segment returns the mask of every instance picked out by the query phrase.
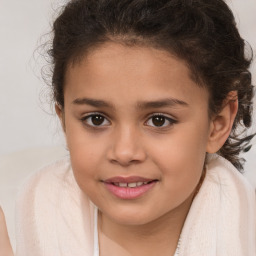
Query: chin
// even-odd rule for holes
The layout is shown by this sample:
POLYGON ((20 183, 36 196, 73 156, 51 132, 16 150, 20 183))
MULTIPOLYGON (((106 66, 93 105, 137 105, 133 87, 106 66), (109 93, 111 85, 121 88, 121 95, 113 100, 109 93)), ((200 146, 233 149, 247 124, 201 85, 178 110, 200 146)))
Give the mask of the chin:
POLYGON ((126 211, 125 209, 121 210, 117 210, 113 213, 101 211, 102 214, 108 218, 112 220, 111 221, 119 225, 128 226, 136 226, 145 225, 152 222, 160 217, 161 216, 157 216, 149 215, 150 211, 144 211, 144 213, 140 210, 141 211, 135 210, 132 211, 132 210, 128 208, 129 210, 126 211))

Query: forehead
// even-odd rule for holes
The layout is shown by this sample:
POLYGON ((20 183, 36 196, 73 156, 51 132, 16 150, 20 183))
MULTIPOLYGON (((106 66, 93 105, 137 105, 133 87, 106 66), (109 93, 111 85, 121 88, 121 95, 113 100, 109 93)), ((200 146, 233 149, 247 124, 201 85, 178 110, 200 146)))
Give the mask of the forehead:
POLYGON ((191 77, 191 73, 188 67, 184 61, 170 54, 169 52, 149 47, 130 46, 114 43, 106 43, 95 49, 85 56, 80 61, 69 66, 66 73, 65 82, 65 94, 64 92, 65 101, 81 97, 90 97, 100 99, 104 99, 115 100, 115 103, 131 103, 144 99, 153 100, 157 98, 170 97, 179 99, 191 103, 199 100, 208 102, 208 94, 205 88, 198 86, 191 77))

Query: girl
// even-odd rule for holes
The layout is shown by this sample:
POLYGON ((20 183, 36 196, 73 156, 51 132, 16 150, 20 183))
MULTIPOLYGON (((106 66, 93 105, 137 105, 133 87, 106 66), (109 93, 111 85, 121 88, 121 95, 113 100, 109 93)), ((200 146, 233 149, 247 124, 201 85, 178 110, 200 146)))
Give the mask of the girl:
POLYGON ((54 36, 50 53, 53 66, 52 86, 57 113, 60 119, 70 153, 69 157, 43 169, 30 178, 17 203, 17 255, 35 256, 82 255, 91 256, 166 255, 199 256, 251 256, 255 255, 255 193, 238 171, 243 169, 239 153, 247 148, 251 137, 239 136, 242 130, 251 126, 252 94, 251 76, 248 70, 250 58, 244 56, 244 42, 237 30, 232 13, 222 0, 75 0, 68 3, 54 23, 54 36))

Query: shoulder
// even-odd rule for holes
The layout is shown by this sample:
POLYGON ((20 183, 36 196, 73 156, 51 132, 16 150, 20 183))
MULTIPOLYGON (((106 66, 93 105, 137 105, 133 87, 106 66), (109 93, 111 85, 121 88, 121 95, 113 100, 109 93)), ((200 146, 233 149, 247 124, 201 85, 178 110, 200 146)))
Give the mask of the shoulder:
POLYGON ((208 176, 213 177, 218 178, 222 185, 235 184, 238 186, 245 188, 245 189, 254 193, 254 190, 252 186, 241 172, 240 172, 233 166, 231 162, 230 162, 226 159, 216 154, 215 154, 208 156, 206 167, 207 165, 207 168, 208 176))
MULTIPOLYGON (((211 187, 216 193, 221 195, 222 200, 227 200, 227 205, 230 205, 231 208, 238 205, 240 209, 244 209, 244 213, 247 212, 255 212, 256 206, 256 199, 255 190, 243 174, 238 171, 229 161, 222 157, 215 154, 208 159, 207 165, 207 169, 205 181, 204 188, 203 190, 208 191, 207 187, 211 187)), ((236 211, 235 207, 233 211, 236 211)))
POLYGON ((42 255, 38 252, 47 251, 46 255, 60 255, 56 251, 63 236, 70 240, 67 245, 72 241, 73 245, 81 242, 66 236, 74 229, 81 235, 81 239, 84 239, 84 234, 90 228, 83 229, 90 226, 91 217, 91 210, 89 198, 82 193, 75 180, 69 159, 65 158, 41 169, 28 178, 21 189, 18 197, 16 201, 16 230, 18 255, 42 255))
POLYGON ((40 207, 43 207, 44 204, 50 197, 51 199, 47 204, 56 200, 58 189, 61 185, 65 179, 65 178, 71 171, 69 160, 67 157, 44 167, 35 172, 28 177, 20 187, 16 201, 16 207, 19 213, 27 212, 33 208, 37 202, 40 202, 40 207))
POLYGON ((64 178, 70 171, 71 173, 71 168, 70 161, 68 157, 66 157, 43 167, 38 170, 28 177, 24 183, 23 188, 27 186, 36 185, 47 182, 47 183, 53 179, 54 182, 64 178))
POLYGON ((77 186, 74 178, 69 158, 67 157, 62 159, 48 165, 40 169, 28 177, 25 181, 21 187, 19 191, 17 200, 17 204, 24 208, 24 204, 26 206, 31 205, 32 202, 36 202, 40 200, 41 207, 45 201, 48 206, 50 202, 54 203, 59 198, 60 194, 64 187, 70 186, 72 187, 77 186))

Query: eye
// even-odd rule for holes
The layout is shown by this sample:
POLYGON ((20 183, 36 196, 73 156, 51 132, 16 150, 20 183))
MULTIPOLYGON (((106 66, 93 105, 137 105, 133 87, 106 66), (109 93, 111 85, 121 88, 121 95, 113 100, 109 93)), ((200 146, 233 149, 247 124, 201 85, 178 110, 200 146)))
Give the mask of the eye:
POLYGON ((110 123, 107 119, 107 118, 100 114, 96 113, 95 114, 91 114, 86 116, 82 118, 82 120, 86 125, 94 127, 106 126, 110 124, 110 123))
POLYGON ((158 127, 162 128, 160 127, 165 127, 173 125, 173 124, 177 123, 177 121, 173 119, 162 114, 155 114, 149 118, 146 123, 149 126, 158 127))

